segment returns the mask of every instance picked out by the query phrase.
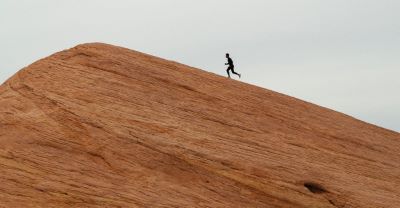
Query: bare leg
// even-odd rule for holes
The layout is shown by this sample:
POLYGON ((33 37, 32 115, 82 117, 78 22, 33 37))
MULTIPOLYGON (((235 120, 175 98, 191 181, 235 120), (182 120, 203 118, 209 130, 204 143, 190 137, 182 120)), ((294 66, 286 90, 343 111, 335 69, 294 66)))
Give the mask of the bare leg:
POLYGON ((229 78, 231 78, 230 75, 229 70, 230 72, 231 68, 229 66, 227 70, 226 70, 229 78))
POLYGON ((233 68, 232 69, 232 73, 238 75, 239 77, 240 78, 241 78, 241 74, 235 72, 233 68))

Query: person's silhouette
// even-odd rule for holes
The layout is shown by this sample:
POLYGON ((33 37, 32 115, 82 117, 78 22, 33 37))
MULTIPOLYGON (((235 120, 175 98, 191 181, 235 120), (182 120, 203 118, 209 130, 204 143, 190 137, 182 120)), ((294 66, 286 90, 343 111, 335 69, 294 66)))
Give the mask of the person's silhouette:
POLYGON ((228 63, 225 63, 225 65, 229 65, 226 71, 227 71, 228 76, 230 79, 230 75, 229 71, 232 71, 232 73, 238 75, 240 79, 241 75, 240 74, 235 72, 234 70, 234 66, 233 61, 230 57, 229 53, 226 53, 226 58, 228 59, 228 63))

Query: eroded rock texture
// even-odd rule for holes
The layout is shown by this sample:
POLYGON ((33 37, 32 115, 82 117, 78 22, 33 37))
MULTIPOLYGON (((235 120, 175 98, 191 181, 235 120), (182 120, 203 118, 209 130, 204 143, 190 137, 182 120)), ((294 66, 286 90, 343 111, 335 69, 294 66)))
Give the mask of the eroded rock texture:
POLYGON ((122 48, 104 44, 95 43, 82 45, 58 53, 35 63, 20 71, 0 87, 0 207, 255 207, 338 208, 351 207, 374 208, 378 207, 393 208, 400 207, 400 134, 371 125, 334 111, 274 92, 219 76, 183 65, 122 48))

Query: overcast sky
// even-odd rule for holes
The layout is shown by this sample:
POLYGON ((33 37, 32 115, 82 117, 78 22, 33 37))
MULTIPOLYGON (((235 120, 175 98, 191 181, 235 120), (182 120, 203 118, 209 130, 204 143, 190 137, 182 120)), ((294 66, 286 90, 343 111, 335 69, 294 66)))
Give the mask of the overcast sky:
POLYGON ((103 42, 129 48, 176 61, 225 76, 225 52, 231 53, 237 71, 243 75, 242 81, 283 93, 342 112, 368 122, 400 132, 400 0, 205 0, 197 1, 175 0, 0 0, 0 84, 20 69, 39 59, 61 50, 86 42, 103 42))

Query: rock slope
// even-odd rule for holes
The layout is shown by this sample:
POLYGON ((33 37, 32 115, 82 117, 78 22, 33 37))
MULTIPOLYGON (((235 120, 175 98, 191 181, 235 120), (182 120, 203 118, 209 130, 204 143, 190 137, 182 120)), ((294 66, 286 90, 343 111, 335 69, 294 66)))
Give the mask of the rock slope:
POLYGON ((91 43, 78 46, 43 59, 21 70, 0 87, 0 207, 248 207, 343 208, 351 207, 374 208, 378 207, 393 208, 400 207, 400 134, 355 119, 346 115, 278 93, 229 79, 180 64, 119 47, 98 43, 91 43))

